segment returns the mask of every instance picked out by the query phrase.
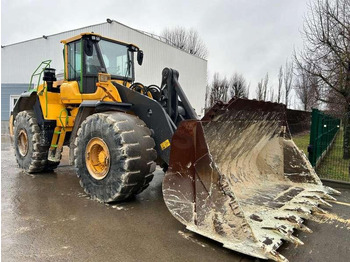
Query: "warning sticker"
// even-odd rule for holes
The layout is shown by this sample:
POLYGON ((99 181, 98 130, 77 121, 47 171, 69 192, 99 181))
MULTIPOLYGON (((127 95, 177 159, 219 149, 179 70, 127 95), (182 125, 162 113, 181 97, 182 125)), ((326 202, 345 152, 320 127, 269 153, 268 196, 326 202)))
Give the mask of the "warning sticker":
POLYGON ((170 142, 168 139, 166 140, 160 144, 161 149, 164 150, 170 146, 170 142))

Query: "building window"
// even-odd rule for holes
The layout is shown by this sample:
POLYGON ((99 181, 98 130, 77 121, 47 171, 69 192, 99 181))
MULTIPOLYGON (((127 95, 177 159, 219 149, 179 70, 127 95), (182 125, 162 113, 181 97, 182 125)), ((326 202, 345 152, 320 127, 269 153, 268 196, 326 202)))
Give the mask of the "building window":
POLYGON ((14 107, 20 96, 21 95, 10 95, 10 109, 9 111, 11 115, 12 110, 13 112, 14 107))

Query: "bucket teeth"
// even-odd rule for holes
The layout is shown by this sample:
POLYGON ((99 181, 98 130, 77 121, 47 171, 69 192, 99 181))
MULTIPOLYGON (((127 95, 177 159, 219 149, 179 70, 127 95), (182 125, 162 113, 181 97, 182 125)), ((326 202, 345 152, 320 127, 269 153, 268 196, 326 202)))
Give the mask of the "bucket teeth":
POLYGON ((320 204, 319 202, 314 200, 315 199, 307 198, 308 199, 303 201, 300 201, 292 202, 297 205, 304 205, 302 206, 310 207, 311 211, 315 212, 326 213, 328 212, 324 210, 323 209, 318 207, 319 203, 320 204))
POLYGON ((280 220, 284 221, 289 224, 290 224, 294 227, 295 227, 303 222, 304 221, 300 218, 298 218, 294 216, 286 216, 282 217, 275 217, 276 220, 280 220))
POLYGON ((275 250, 271 250, 269 253, 271 259, 272 259, 279 262, 289 262, 289 260, 276 251, 275 250))
POLYGON ((313 233, 313 231, 309 228, 303 224, 299 224, 296 228, 301 231, 308 233, 313 233))
POLYGON ((321 198, 318 198, 318 201, 322 203, 321 204, 328 207, 332 207, 333 206, 321 198))
POLYGON ((287 221, 295 228, 299 230, 305 232, 310 233, 314 232, 312 230, 303 224, 303 219, 294 215, 293 216, 281 217, 274 217, 279 220, 283 220, 287 221))
POLYGON ((313 212, 317 212, 323 214, 327 214, 328 212, 321 208, 317 206, 313 206, 312 209, 313 212))
POLYGON ((323 188, 327 189, 325 190, 329 192, 328 193, 336 195, 340 195, 341 193, 341 192, 330 187, 326 186, 323 188))
POLYGON ((296 245, 296 246, 300 245, 304 245, 304 244, 300 239, 296 237, 291 234, 289 234, 285 235, 289 238, 289 242, 290 241, 296 245))
POLYGON ((324 214, 328 213, 327 211, 323 209, 318 206, 320 204, 316 201, 311 201, 313 202, 309 201, 309 200, 313 200, 312 199, 306 200, 308 201, 299 202, 298 203, 303 205, 308 206, 310 207, 312 212, 316 212, 324 214))
POLYGON ((324 192, 323 197, 328 200, 336 201, 336 198, 335 198, 330 195, 326 193, 325 194, 324 192))
POLYGON ((318 203, 327 207, 332 207, 332 205, 327 202, 320 197, 316 195, 303 195, 305 196, 301 196, 308 199, 312 199, 318 201, 316 202, 320 202, 318 203))
POLYGON ((325 199, 325 200, 329 200, 336 201, 336 198, 335 198, 327 193, 328 192, 320 191, 311 191, 309 192, 315 193, 319 196, 325 199))
POLYGON ((285 220, 290 222, 291 223, 296 224, 300 224, 304 221, 301 218, 293 215, 294 216, 287 216, 275 217, 275 219, 280 220, 285 220))
POLYGON ((292 208, 286 208, 283 210, 290 211, 291 211, 299 213, 300 216, 302 217, 306 217, 306 218, 310 216, 311 214, 311 213, 310 209, 306 209, 302 207, 298 206, 300 207, 292 208))
POLYGON ((304 245, 304 244, 301 240, 296 237, 292 235, 292 232, 290 232, 283 228, 283 226, 273 228, 265 227, 262 229, 266 229, 274 231, 280 234, 282 238, 283 239, 287 240, 298 246, 299 245, 304 245))

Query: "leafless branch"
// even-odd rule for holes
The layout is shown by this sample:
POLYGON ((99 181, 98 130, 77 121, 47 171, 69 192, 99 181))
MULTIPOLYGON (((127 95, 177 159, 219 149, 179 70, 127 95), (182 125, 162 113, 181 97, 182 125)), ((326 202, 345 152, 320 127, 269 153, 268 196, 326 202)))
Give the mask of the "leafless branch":
POLYGON ((229 91, 231 98, 234 97, 238 97, 243 98, 243 97, 247 98, 248 96, 248 86, 246 81, 242 74, 236 73, 234 73, 231 77, 229 83, 229 91))
POLYGON ((162 31, 161 37, 165 38, 169 44, 170 44, 189 53, 205 59, 207 59, 208 51, 204 42, 199 36, 198 32, 194 29, 187 30, 186 28, 182 27, 176 27, 172 29, 167 28, 162 31))

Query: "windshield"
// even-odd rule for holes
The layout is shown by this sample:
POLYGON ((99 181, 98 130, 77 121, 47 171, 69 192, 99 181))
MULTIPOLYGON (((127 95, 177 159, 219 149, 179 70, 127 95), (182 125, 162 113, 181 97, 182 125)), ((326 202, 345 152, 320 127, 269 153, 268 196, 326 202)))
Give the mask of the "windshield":
POLYGON ((101 39, 99 42, 99 47, 100 47, 104 63, 106 67, 107 72, 113 76, 119 76, 128 78, 132 78, 132 65, 130 52, 128 55, 128 47, 123 45, 101 39))

